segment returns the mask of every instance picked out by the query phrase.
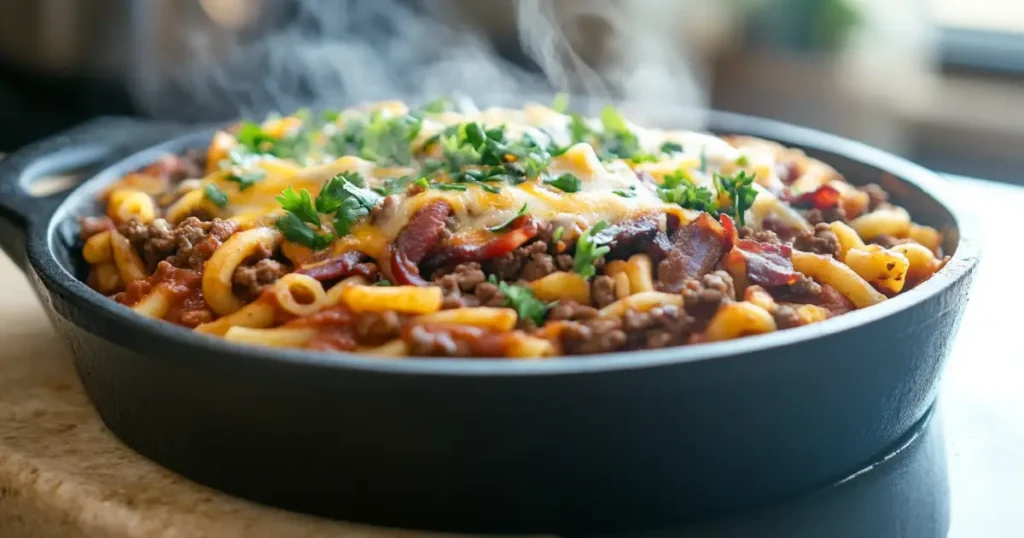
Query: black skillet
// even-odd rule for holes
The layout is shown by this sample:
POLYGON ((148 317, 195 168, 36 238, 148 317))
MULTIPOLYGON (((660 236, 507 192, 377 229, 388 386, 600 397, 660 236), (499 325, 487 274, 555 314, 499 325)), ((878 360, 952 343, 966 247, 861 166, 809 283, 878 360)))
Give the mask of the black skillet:
POLYGON ((212 131, 196 131, 171 140, 173 128, 126 120, 100 120, 25 149, 0 164, 0 237, 3 247, 25 269, 62 338, 68 343, 84 386, 106 424, 123 441, 154 461, 207 485, 254 500, 291 509, 374 524, 447 530, 502 532, 562 532, 659 527, 745 508, 812 489, 847 475, 898 440, 927 412, 964 310, 979 254, 977 233, 938 198, 943 180, 911 163, 854 142, 766 120, 714 112, 708 119, 713 132, 752 134, 799 147, 835 166, 854 183, 879 182, 919 220, 943 230, 951 260, 938 274, 917 289, 879 305, 807 327, 728 342, 652 351, 536 361, 382 359, 240 346, 136 315, 83 285, 75 216, 96 214, 95 195, 106 184, 166 153, 206 146, 212 131), (74 191, 34 199, 25 188, 38 176, 88 164, 101 170, 74 191), (117 158, 153 143, 154 138, 165 141, 122 160, 117 158))

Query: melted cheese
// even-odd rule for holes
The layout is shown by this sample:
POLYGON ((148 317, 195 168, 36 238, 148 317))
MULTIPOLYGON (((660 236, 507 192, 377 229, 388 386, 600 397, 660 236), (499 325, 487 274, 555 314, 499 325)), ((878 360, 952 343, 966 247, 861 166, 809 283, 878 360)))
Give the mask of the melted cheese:
MULTIPOLYGON (((454 225, 452 242, 481 242, 494 236, 485 229, 507 222, 526 205, 526 212, 543 221, 556 221, 583 231, 600 221, 618 222, 650 214, 673 214, 685 222, 692 220, 693 212, 662 201, 653 187, 638 177, 638 172, 647 172, 658 182, 667 174, 683 168, 696 183, 712 189, 714 172, 733 173, 744 168, 755 173, 762 192, 776 191, 779 186, 771 152, 755 144, 738 147, 721 138, 706 133, 649 129, 630 124, 640 142, 641 150, 662 157, 658 162, 633 163, 621 160, 601 162, 591 145, 579 143, 552 160, 548 173, 552 177, 569 172, 581 180, 581 190, 568 194, 535 178, 517 185, 495 184, 500 191, 494 194, 469 183, 465 191, 428 189, 411 195, 404 193, 394 195, 393 207, 371 222, 369 218, 354 227, 350 235, 336 241, 335 250, 358 249, 374 257, 399 235, 411 217, 422 207, 442 200, 452 208, 454 225), (664 154, 659 149, 666 141, 681 145, 683 153, 664 154)), ((361 173, 370 187, 380 187, 386 180, 416 175, 416 168, 382 167, 356 156, 345 156, 328 162, 305 167, 270 157, 254 159, 243 168, 263 170, 264 179, 244 190, 228 178, 229 172, 213 171, 197 186, 201 189, 212 183, 228 195, 229 203, 221 209, 203 201, 203 208, 250 226, 272 222, 282 211, 276 198, 285 188, 306 189, 314 198, 327 180, 344 171, 361 173)), ((487 128, 501 126, 512 141, 528 134, 541 143, 568 144, 570 117, 540 105, 529 105, 521 110, 493 108, 467 113, 445 112, 426 116, 414 144, 415 148, 447 127, 475 120, 487 128)), ((786 205, 769 195, 760 199, 751 212, 758 222, 767 215, 783 213, 789 222, 800 216, 779 208, 786 205)), ((409 113, 402 103, 388 102, 366 108, 388 117, 409 113)), ((263 125, 274 132, 291 132, 298 126, 294 120, 285 118, 263 125)), ((235 138, 228 136, 216 136, 214 154, 224 155, 235 138)), ((325 137, 345 124, 344 114, 337 123, 325 126, 325 137)), ((599 129, 601 123, 587 119, 592 128, 599 129)))

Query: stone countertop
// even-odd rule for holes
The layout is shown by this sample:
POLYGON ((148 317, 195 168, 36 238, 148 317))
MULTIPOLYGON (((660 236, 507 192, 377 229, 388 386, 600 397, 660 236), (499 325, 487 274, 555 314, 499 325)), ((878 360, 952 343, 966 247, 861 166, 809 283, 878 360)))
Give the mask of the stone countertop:
MULTIPOLYGON (((296 514, 243 501, 193 483, 159 467, 125 447, 105 429, 79 385, 67 353, 56 337, 25 279, 0 254, 0 280, 6 283, 0 310, 0 536, 7 538, 171 538, 210 537, 223 538, 269 536, 276 538, 439 536, 434 534, 367 527, 296 514)), ((1024 264, 1024 252, 1010 235, 1024 206, 1024 189, 962 178, 950 182, 960 202, 980 219, 985 231, 985 255, 941 395, 952 495, 952 538, 1020 536, 1024 515, 1019 509, 1024 493, 1024 394, 1019 388, 1024 376, 1024 340, 1013 334, 1020 331, 1020 318, 1010 306, 1021 292, 1014 282, 1024 264)))

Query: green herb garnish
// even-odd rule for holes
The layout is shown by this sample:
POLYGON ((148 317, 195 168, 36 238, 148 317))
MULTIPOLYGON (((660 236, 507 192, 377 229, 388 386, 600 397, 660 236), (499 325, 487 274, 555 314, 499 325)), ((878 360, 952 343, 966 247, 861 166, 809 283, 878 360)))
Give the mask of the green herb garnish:
POLYGON ((488 277, 488 281, 497 286, 499 291, 506 297, 503 306, 511 307, 516 310, 520 319, 529 319, 539 326, 543 324, 547 315, 548 306, 544 303, 536 298, 528 288, 508 284, 503 281, 499 281, 493 274, 488 277))
POLYGON ((560 241, 564 234, 565 228, 559 225, 554 231, 552 235, 552 242, 556 243, 560 241))
POLYGON ((492 227, 487 228, 487 230, 495 233, 503 231, 509 227, 514 221, 527 212, 527 204, 524 203, 523 205, 517 213, 507 221, 499 225, 492 227))
POLYGON ((251 170, 243 170, 233 173, 231 173, 224 178, 227 180, 238 183, 239 191, 243 191, 251 187, 266 177, 266 172, 261 169, 253 169, 251 170))
POLYGON ((437 190, 450 191, 465 191, 469 189, 466 185, 454 184, 435 184, 431 187, 437 190))
POLYGON ((315 250, 323 249, 331 243, 333 236, 330 232, 323 232, 318 212, 308 191, 304 189, 297 193, 292 186, 288 186, 276 199, 286 212, 276 223, 278 228, 289 241, 301 244, 315 250))
POLYGON ((228 202, 228 198, 227 194, 215 185, 211 183, 206 186, 204 192, 204 196, 220 209, 226 206, 228 202))
POLYGON ((628 198, 635 198, 637 195, 635 191, 636 187, 632 186, 627 190, 613 190, 612 192, 617 195, 621 197, 628 198))
POLYGON ((738 166, 745 167, 749 165, 749 159, 746 155, 742 155, 736 159, 736 165, 738 166))
POLYGON ((609 243, 613 240, 616 227, 611 227, 607 221, 602 220, 581 234, 577 242, 574 257, 573 270, 585 278, 592 278, 596 273, 595 262, 610 251, 609 243))
POLYGON ((725 192, 729 197, 733 216, 739 227, 743 227, 745 223, 745 213, 752 205, 758 193, 753 184, 755 176, 745 171, 741 171, 732 177, 719 174, 714 174, 714 181, 718 192, 725 192))
POLYGON ((669 141, 664 143, 659 147, 660 152, 668 154, 679 153, 683 153, 683 147, 678 143, 669 141))
POLYGON ((552 109, 560 113, 564 113, 568 110, 570 99, 568 93, 561 92, 555 95, 552 105, 552 109))
POLYGON ((388 280, 386 279, 382 279, 377 281, 373 284, 376 286, 390 286, 391 284, 392 283, 388 280))
POLYGON ((714 193, 708 188, 696 185, 683 169, 666 175, 657 190, 659 196, 664 202, 674 203, 684 208, 708 212, 713 215, 717 214, 717 206, 714 193))
POLYGON ((324 248, 334 240, 335 234, 339 237, 348 234, 352 225, 365 216, 378 204, 380 197, 377 193, 365 187, 365 180, 357 172, 344 172, 328 180, 314 202, 306 189, 297 192, 290 185, 277 199, 287 214, 277 221, 277 226, 289 240, 305 245, 316 250, 324 248), (323 231, 321 214, 331 218, 334 234, 323 231))
POLYGON ((361 147, 359 153, 364 159, 374 161, 380 164, 408 165, 412 163, 412 151, 411 144, 420 132, 422 125, 422 119, 414 115, 409 115, 384 118, 379 114, 374 114, 365 128, 361 147))
POLYGON ((567 193, 575 193, 580 191, 582 187, 582 181, 574 175, 570 173, 564 173, 555 178, 549 178, 544 180, 544 183, 567 193))
POLYGON ((423 113, 432 114, 437 114, 453 110, 454 106, 451 100, 446 98, 439 98, 425 103, 420 109, 423 113))

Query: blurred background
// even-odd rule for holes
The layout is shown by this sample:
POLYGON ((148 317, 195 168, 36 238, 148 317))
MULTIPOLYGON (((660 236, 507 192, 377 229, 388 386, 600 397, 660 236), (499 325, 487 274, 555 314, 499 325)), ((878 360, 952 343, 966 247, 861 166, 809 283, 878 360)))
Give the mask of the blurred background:
POLYGON ((940 171, 1024 184, 1024 71, 1024 2, 1017 0, 161 0, 1 0, 0 17, 0 153, 98 115, 123 114, 186 121, 211 121, 307 106, 344 106, 363 100, 460 92, 470 96, 542 94, 564 89, 602 99, 623 99, 649 107, 710 107, 776 118, 823 129, 889 149, 940 171))

